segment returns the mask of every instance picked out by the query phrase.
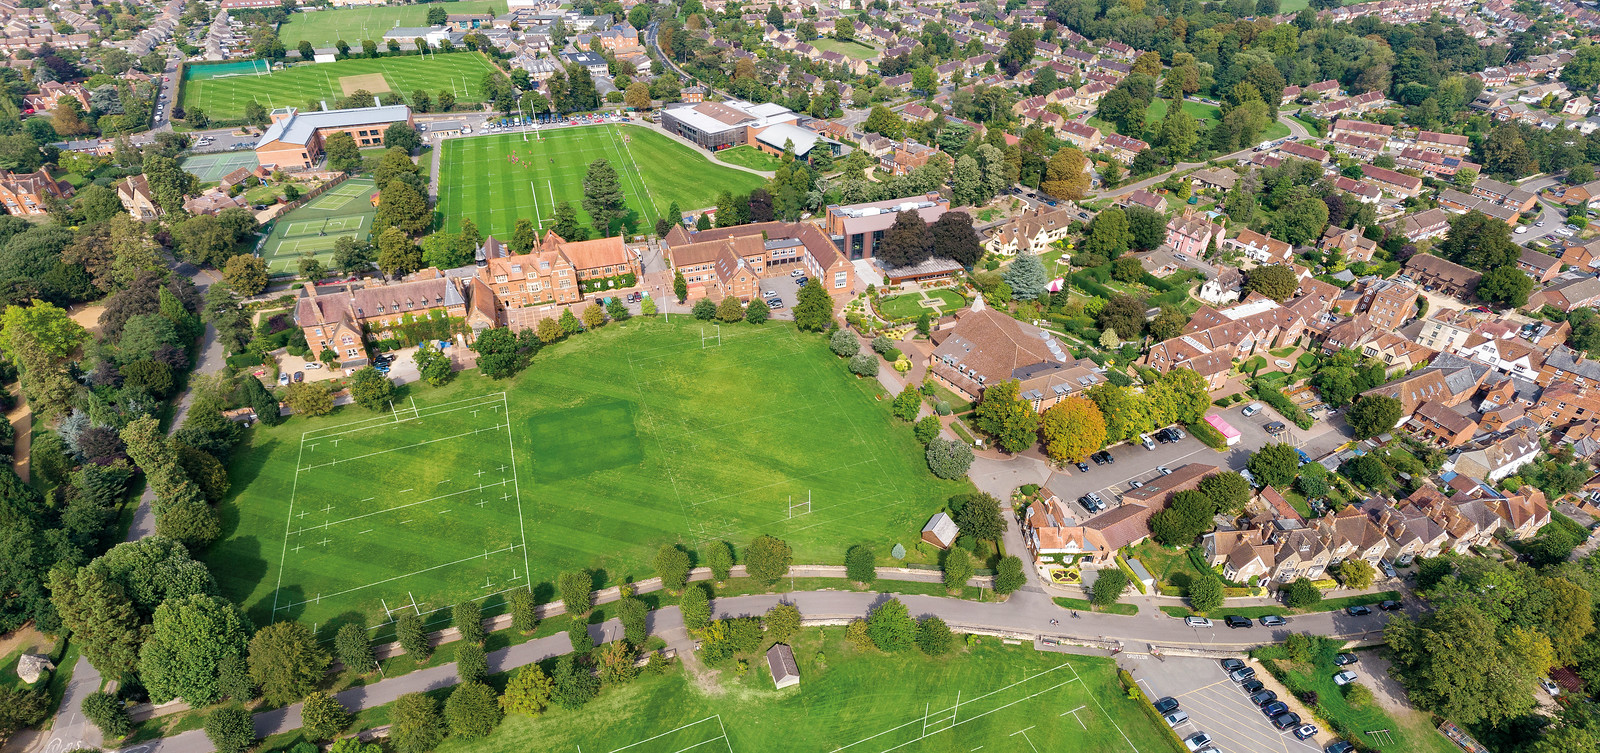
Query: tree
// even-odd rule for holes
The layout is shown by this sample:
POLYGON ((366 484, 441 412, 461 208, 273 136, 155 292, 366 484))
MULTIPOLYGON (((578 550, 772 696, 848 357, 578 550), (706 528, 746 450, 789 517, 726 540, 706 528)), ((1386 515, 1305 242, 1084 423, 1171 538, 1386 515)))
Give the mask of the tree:
POLYGON ((1203 479, 1198 486, 1198 491, 1205 496, 1214 509, 1219 512, 1236 513, 1242 510, 1254 493, 1250 484, 1237 472, 1228 471, 1211 475, 1203 479))
POLYGON ((1019 557, 1012 555, 1001 559, 997 567, 993 583, 996 594, 1005 596, 1021 588, 1026 582, 1022 563, 1019 557))
POLYGON ((1014 297, 1020 300, 1034 300, 1047 293, 1049 278, 1044 266, 1037 256, 1020 249, 1002 277, 1005 283, 1011 286, 1014 297))
POLYGON ((1273 443, 1267 445, 1252 455, 1248 463, 1248 468, 1258 483, 1284 490, 1292 483, 1298 474, 1299 464, 1299 454, 1291 444, 1273 443))
POLYGON ((379 251, 377 262, 379 269, 385 276, 393 278, 407 275, 421 268, 423 261, 421 252, 399 227, 388 227, 378 237, 378 247, 379 251))
POLYGON ((688 553, 677 544, 665 544, 660 547, 655 558, 654 567, 662 582, 663 587, 672 592, 681 591, 687 582, 690 568, 690 561, 688 553))
POLYGON ((851 357, 848 362, 848 370, 859 377, 876 377, 879 367, 879 360, 870 353, 861 352, 851 357))
POLYGON ((974 425, 979 430, 992 437, 1000 448, 1009 453, 1018 453, 1031 447, 1037 439, 1039 417, 1030 403, 1021 399, 1019 395, 1020 384, 1016 379, 985 387, 982 399, 977 408, 974 425))
POLYGON ((223 278, 234 290, 245 296, 252 296, 260 293, 265 289, 269 281, 266 264, 263 259, 249 254, 242 254, 230 257, 223 270, 223 278))
POLYGON ((936 439, 927 444, 925 451, 926 460, 931 472, 939 478, 950 480, 965 476, 974 459, 972 449, 966 443, 956 440, 936 439))
POLYGON ((459 633, 461 640, 465 642, 481 644, 484 638, 483 617, 482 606, 474 600, 467 600, 454 605, 452 612, 452 621, 459 633))
POLYGON ((558 659, 552 677, 554 688, 553 700, 558 705, 568 709, 576 709, 593 699, 600 689, 600 680, 592 675, 586 668, 579 667, 574 657, 569 655, 558 659))
POLYGON ((1283 589, 1285 604, 1291 608, 1298 609, 1304 609, 1315 605, 1322 600, 1322 592, 1309 578, 1299 577, 1283 589))
POLYGON ((257 631, 250 641, 248 659, 251 678, 261 689, 263 697, 269 704, 280 705, 290 703, 309 694, 325 676, 330 659, 310 630, 296 621, 275 622, 257 631))
POLYGON ((647 110, 651 108, 652 102, 649 84, 642 81, 635 81, 627 86, 625 93, 625 102, 627 106, 638 110, 647 110))
POLYGON ((679 608, 682 615, 686 629, 692 632, 703 630, 710 622, 710 611, 709 598, 705 588, 697 584, 691 584, 685 590, 679 601, 679 608))
POLYGON ((311 417, 324 415, 332 411, 334 405, 332 395, 324 383, 303 382, 291 384, 287 389, 285 399, 294 414, 311 417))
MULTIPOLYGON (((591 304, 584 309, 582 318, 584 329, 592 331, 598 329, 604 325, 606 320, 605 310, 599 304, 591 304)), ((734 299, 736 303, 738 299, 734 299)))
POLYGON ((1203 613, 1210 612, 1221 607, 1224 600, 1223 583, 1219 578, 1204 575, 1191 581, 1189 588, 1190 605, 1195 611, 1203 613))
POLYGON ((174 698, 182 698, 192 706, 204 706, 219 698, 218 667, 223 658, 244 656, 248 628, 246 620, 237 607, 214 596, 195 594, 163 603, 155 609, 150 637, 140 651, 139 674, 153 702, 164 703, 174 698))
POLYGON ((610 236, 613 222, 622 218, 627 212, 625 201, 616 171, 606 159, 598 159, 589 164, 583 183, 583 209, 592 217, 594 228, 604 236, 610 236))
MULTIPOLYGON (((1097 264, 1116 257, 1129 249, 1132 242, 1132 235, 1128 223, 1126 214, 1122 209, 1109 208, 1099 213, 1090 223, 1080 251, 1099 258, 1097 264)), ((1089 266, 1080 259, 1076 261, 1081 266, 1089 266)))
POLYGON ((431 647, 425 632, 422 620, 418 615, 411 613, 402 613, 396 621, 396 639, 406 654, 413 657, 419 663, 424 662, 431 653, 431 647))
POLYGON ((504 717, 494 690, 481 682, 474 681, 461 683, 450 693, 445 706, 445 714, 452 736, 471 739, 485 737, 492 733, 504 717))
MULTIPOLYGON (((132 728, 132 721, 122 701, 114 693, 96 692, 85 697, 82 704, 82 710, 85 717, 99 729, 107 742, 117 741, 127 736, 132 728)), ((5 731, 1 724, 0 731, 5 731)))
POLYGON ((745 553, 745 562, 748 575, 763 583, 772 584, 787 574, 792 560, 792 550, 785 541, 763 534, 752 541, 745 553))
POLYGON ((718 320, 727 323, 734 323, 744 319, 744 310, 739 298, 729 295, 718 304, 716 312, 718 320))
POLYGON ((674 269, 673 288, 674 294, 680 304, 684 303, 687 299, 687 282, 680 269, 674 269))
POLYGON ((357 371, 351 378, 349 386, 352 397, 359 406, 370 410, 381 411, 388 408, 394 394, 394 386, 390 379, 369 365, 357 371))
POLYGON ((88 339, 88 332, 68 315, 66 311, 48 302, 35 300, 25 306, 9 305, 0 316, 0 346, 14 363, 20 363, 26 368, 35 355, 42 359, 61 359, 71 355, 84 340, 88 339))
POLYGON ((1074 200, 1084 197, 1089 187, 1090 177, 1087 171, 1087 161, 1082 152, 1072 147, 1062 147, 1052 156, 1047 165, 1041 187, 1044 192, 1055 198, 1074 200))
POLYGON ((891 267, 913 266, 927 260, 932 255, 934 243, 931 229, 915 210, 906 210, 898 213, 894 222, 874 248, 875 256, 891 267))
POLYGON ((1119 569, 1108 568, 1100 571, 1092 587, 1091 603, 1102 608, 1115 604, 1130 585, 1129 578, 1119 569))
POLYGON ((946 623, 940 618, 936 616, 928 616, 921 620, 917 628, 916 645, 924 653, 930 656, 941 656, 948 653, 954 646, 954 635, 946 623))
POLYGON ((628 643, 640 646, 644 645, 648 638, 647 622, 648 608, 642 600, 635 598, 629 597, 621 600, 618 607, 618 616, 623 625, 625 639, 628 643))
POLYGON ((1216 507, 1206 495, 1197 491, 1184 491, 1174 495, 1170 506, 1152 516, 1149 523, 1152 536, 1158 543, 1171 546, 1183 546, 1189 544, 1198 536, 1212 528, 1212 517, 1216 512, 1216 507))
POLYGON ((802 331, 821 332, 833 321, 834 301, 818 279, 811 279, 799 290, 797 303, 793 310, 795 326, 802 331))
POLYGON ((1274 225, 1274 235, 1293 246, 1301 245, 1319 238, 1328 222, 1328 207, 1320 197, 1307 197, 1289 205, 1280 212, 1274 225))
POLYGON ((829 347, 838 357, 847 358, 854 355, 860 351, 860 342, 853 333, 845 329, 834 330, 829 339, 829 347))
POLYGON ((1037 32, 1029 28, 1023 28, 1012 33, 1002 51, 998 61, 1001 68, 1006 72, 1007 76, 1015 76, 1030 63, 1034 55, 1037 38, 1037 32))
POLYGON ((1534 708, 1534 678, 1528 665, 1497 639, 1497 624, 1471 603, 1446 604, 1415 621, 1401 615, 1391 619, 1384 633, 1392 653, 1395 674, 1407 690, 1409 699, 1420 707, 1465 725, 1483 724, 1497 726, 1534 708))
POLYGON ((1044 412, 1039 418, 1039 433, 1047 455, 1058 463, 1083 461, 1090 454, 1100 449, 1106 443, 1106 428, 1104 418, 1098 406, 1091 400, 1080 397, 1069 397, 1061 400, 1044 412))
POLYGON ((408 693, 396 699, 391 710, 390 743, 401 753, 427 753, 435 748, 445 737, 437 703, 432 697, 419 693, 408 693))
POLYGON ((930 415, 917 421, 914 427, 914 435, 918 442, 925 446, 939 436, 942 429, 942 425, 937 417, 930 415))
POLYGON ((982 257, 983 249, 973 225, 971 216, 964 212, 952 211, 941 215, 930 227, 933 243, 932 252, 934 256, 950 259, 969 269, 982 257))
POLYGON ((507 684, 505 691, 498 702, 506 713, 533 716, 540 714, 548 707, 553 691, 553 684, 550 678, 538 664, 528 664, 517 671, 507 684))
POLYGON ((1503 266, 1490 269, 1479 279, 1475 291, 1477 297, 1487 302, 1509 308, 1519 308, 1526 304, 1533 287, 1533 280, 1514 266, 1503 266))
POLYGON ((1437 246, 1437 253, 1452 261, 1482 272, 1487 272, 1500 267, 1515 267, 1520 254, 1520 247, 1512 241, 1510 228, 1502 221, 1476 211, 1470 211, 1452 219, 1446 237, 1437 246))
POLYGON ((205 718, 204 731, 208 739, 219 753, 241 753, 254 745, 256 739, 250 715, 241 705, 233 704, 218 709, 205 718))
POLYGON ((564 239, 571 241, 584 239, 586 234, 578 222, 577 211, 570 202, 564 201, 557 204, 554 210, 552 232, 564 239))
POLYGON ((148 637, 150 629, 143 621, 120 583, 110 577, 104 567, 90 566, 78 570, 75 575, 65 568, 52 571, 49 579, 51 598, 57 614, 89 662, 105 677, 121 677, 133 671, 137 665, 139 649, 148 637))
POLYGON ((351 719, 349 711, 338 701, 327 693, 318 691, 306 696, 302 705, 301 715, 303 728, 312 740, 325 740, 334 738, 347 727, 351 719))
POLYGON ((1585 45, 1576 49, 1572 58, 1560 71, 1560 80, 1577 89, 1590 90, 1600 83, 1600 48, 1593 45, 1585 45))
POLYGON ((871 548, 863 544, 857 544, 848 548, 845 555, 846 578, 854 582, 870 585, 876 580, 875 563, 875 556, 871 548))
POLYGON ((1354 431, 1356 439, 1367 439, 1392 430, 1396 427, 1403 414, 1403 407, 1399 400, 1383 395, 1364 395, 1357 400, 1346 415, 1346 420, 1354 431))
POLYGON ((726 542, 718 540, 706 543, 703 547, 702 552, 707 566, 712 572, 714 581, 724 581, 729 578, 734 564, 734 554, 733 547, 726 542))
POLYGON ((328 169, 338 172, 353 171, 360 167, 362 160, 359 148, 350 134, 342 131, 336 131, 325 139, 323 148, 326 156, 328 169))
POLYGON ((862 126, 862 131, 878 134, 891 139, 898 139, 902 134, 905 128, 905 123, 897 114, 882 105, 873 105, 867 119, 862 126))
POLYGON ((1368 588, 1373 584, 1376 574, 1375 568, 1366 560, 1357 558, 1350 558, 1334 567, 1334 574, 1345 587, 1359 590, 1368 588))
POLYGON ((1000 501, 993 496, 985 493, 963 495, 954 517, 962 533, 979 540, 999 541, 1003 535, 1006 525, 1000 510, 1000 501))
POLYGON ((574 616, 587 614, 593 608, 593 582, 591 573, 586 570, 562 572, 558 577, 558 589, 567 613, 574 616))
POLYGON ((874 646, 883 651, 888 652, 900 651, 912 646, 915 638, 916 624, 905 605, 896 598, 892 598, 878 605, 869 615, 867 621, 867 632, 874 646))
POLYGON ((971 556, 964 550, 958 547, 951 549, 945 553, 943 565, 943 583, 946 591, 956 591, 964 587, 973 574, 973 565, 971 556))
POLYGON ((509 245, 512 251, 518 254, 525 254, 531 251, 538 243, 538 233, 531 219, 526 217, 516 219, 509 245))
POLYGON ((335 637, 335 653, 341 663, 347 670, 365 674, 375 667, 375 660, 369 637, 366 630, 356 623, 347 623, 340 626, 335 637))
MULTIPOLYGON (((426 199, 418 190, 406 181, 394 180, 382 189, 375 222, 381 227, 395 227, 407 233, 418 233, 427 228, 432 220, 432 214, 429 210, 426 199)), ((380 251, 382 247, 380 235, 380 251)))
POLYGON ((1286 265, 1274 265, 1262 265, 1249 271, 1245 287, 1247 291, 1259 292, 1275 301, 1282 302, 1294 294, 1299 285, 1299 280, 1293 269, 1286 265))
POLYGON ((708 298, 702 298, 697 300, 691 309, 692 315, 697 319, 703 321, 709 321, 716 317, 717 305, 708 298))

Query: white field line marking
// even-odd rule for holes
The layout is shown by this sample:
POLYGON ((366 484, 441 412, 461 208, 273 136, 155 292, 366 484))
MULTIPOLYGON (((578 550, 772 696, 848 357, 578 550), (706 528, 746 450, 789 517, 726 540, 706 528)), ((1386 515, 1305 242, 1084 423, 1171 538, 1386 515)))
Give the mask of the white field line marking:
POLYGON ((506 393, 502 393, 502 403, 506 410, 506 420, 508 451, 510 453, 513 473, 512 482, 517 504, 519 528, 523 543, 524 559, 524 572, 529 574, 531 584, 531 565, 528 558, 528 549, 526 539, 526 521, 521 505, 520 486, 511 427, 509 404, 506 393))
POLYGON ((505 428, 506 424, 499 424, 494 426, 477 429, 460 434, 421 441, 410 445, 371 452, 361 455, 308 466, 302 470, 307 471, 362 459, 430 444, 456 439, 490 431, 496 431, 501 428, 505 428))
MULTIPOLYGON (((1090 698, 1095 702, 1097 706, 1118 731, 1130 748, 1135 753, 1139 753, 1138 749, 1116 721, 1104 708, 1104 707, 1093 693, 1089 693, 1090 698)), ((1072 669, 1075 679, 1080 679, 1075 669, 1072 669)))
MULTIPOLYGON (((1022 684, 1036 680, 1064 668, 1069 668, 1068 664, 1063 663, 1052 668, 989 692, 960 702, 963 705, 969 705, 974 702, 1008 690, 1022 684)), ((948 729, 1008 707, 1014 704, 1069 683, 1079 680, 1074 671, 1075 677, 1013 702, 981 713, 971 718, 962 720, 948 729)), ((922 719, 918 718, 901 725, 887 729, 877 734, 835 749, 830 753, 837 753, 852 747, 904 728, 911 725, 920 723, 922 719)), ((941 714, 947 711, 953 711, 955 706, 940 709, 941 714)))
POLYGON ((713 715, 694 722, 689 723, 665 732, 659 734, 613 750, 609 753, 617 753, 660 738, 691 727, 716 719, 720 722, 720 715, 713 715))
POLYGON ((274 603, 273 616, 277 613, 283 573, 287 565, 287 556, 289 531, 293 523, 293 510, 298 480, 300 461, 304 452, 304 437, 302 437, 296 464, 296 472, 292 481, 291 494, 286 521, 285 535, 280 555, 279 570, 274 593, 274 603))
MULTIPOLYGON (((385 416, 355 421, 307 431, 303 433, 302 438, 331 436, 322 432, 360 426, 364 424, 371 424, 375 426, 386 426, 391 424, 391 419, 385 416)), ((431 409, 443 408, 464 403, 483 402, 487 405, 492 404, 499 399, 503 399, 505 392, 489 393, 428 406, 429 412, 423 415, 431 416, 451 411, 432 411, 431 409)), ((333 432, 333 436, 349 432, 333 432)))
MULTIPOLYGON (((319 594, 317 599, 288 604, 278 608, 286 609, 319 600, 323 597, 331 598, 348 594, 375 586, 451 566, 484 557, 484 554, 475 554, 465 558, 421 569, 416 571, 395 576, 330 594, 319 594)), ((488 553, 497 554, 514 551, 521 547, 515 543, 488 553)))
MULTIPOLYGON (((321 439, 330 438, 393 426, 400 422, 395 419, 394 414, 381 418, 384 423, 350 429, 346 431, 318 435, 309 439, 321 439)), ((469 405, 407 418, 402 421, 409 421, 422 418, 429 418, 465 410, 479 409, 494 405, 494 403, 485 403, 480 405, 469 405)))
POLYGON ((417 501, 357 515, 347 518, 318 525, 309 526, 293 532, 296 535, 313 531, 321 531, 342 524, 374 516, 406 509, 431 502, 443 500, 453 497, 480 491, 484 488, 507 485, 513 482, 506 480, 485 484, 481 487, 474 487, 417 501))

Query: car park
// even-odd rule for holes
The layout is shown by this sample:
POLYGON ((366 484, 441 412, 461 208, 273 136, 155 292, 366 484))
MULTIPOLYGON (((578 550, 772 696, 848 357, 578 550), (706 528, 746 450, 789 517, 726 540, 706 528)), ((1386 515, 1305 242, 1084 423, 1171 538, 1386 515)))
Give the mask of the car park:
POLYGON ((1363 616, 1371 614, 1371 608, 1364 605, 1354 605, 1346 608, 1347 614, 1351 616, 1363 616))
POLYGON ((1165 697, 1155 701, 1153 705, 1156 711, 1161 714, 1166 714, 1178 709, 1180 705, 1176 699, 1171 697, 1165 697))
POLYGON ((1400 610, 1403 606, 1402 602, 1395 600, 1386 600, 1378 603, 1378 608, 1383 611, 1395 611, 1400 610))
POLYGON ((1163 720, 1171 727, 1175 728, 1189 720, 1189 716, 1186 712, 1179 710, 1163 716, 1163 720))
POLYGON ((1336 685, 1343 686, 1354 682, 1358 679, 1358 675, 1354 672, 1346 670, 1338 673, 1333 676, 1333 680, 1336 685))
POLYGON ((1292 712, 1282 714, 1272 719, 1273 725, 1280 730, 1286 730, 1300 725, 1302 721, 1298 714, 1292 712))
POLYGON ((1249 667, 1244 668, 1230 673, 1229 677, 1236 683, 1241 683, 1247 680, 1255 678, 1256 672, 1254 668, 1249 667))
POLYGON ((1261 706, 1261 710, 1269 719, 1288 712, 1288 705, 1281 701, 1274 701, 1261 706))
POLYGON ((1297 739, 1304 740, 1314 737, 1319 731, 1315 725, 1311 724, 1304 724, 1295 728, 1293 732, 1297 739))
POLYGON ((1278 615, 1266 615, 1259 618, 1259 624, 1263 626, 1274 627, 1283 626, 1287 624, 1287 620, 1283 617, 1278 615))
POLYGON ((1204 748, 1210 747, 1212 740, 1205 732, 1198 732, 1185 738, 1184 742, 1189 751, 1198 751, 1204 748))
POLYGON ((1212 622, 1207 618, 1195 616, 1189 616, 1184 619, 1186 626, 1200 628, 1208 628, 1212 627, 1212 622))
POLYGON ((1250 696, 1250 701, 1259 707, 1277 700, 1276 692, 1269 690, 1262 690, 1250 696))
POLYGON ((1339 653, 1334 659, 1334 664, 1337 666, 1346 666, 1357 663, 1358 657, 1352 653, 1339 653))
POLYGON ((1254 626, 1249 618, 1236 615, 1229 615, 1225 617, 1225 623, 1230 629, 1247 628, 1254 626))

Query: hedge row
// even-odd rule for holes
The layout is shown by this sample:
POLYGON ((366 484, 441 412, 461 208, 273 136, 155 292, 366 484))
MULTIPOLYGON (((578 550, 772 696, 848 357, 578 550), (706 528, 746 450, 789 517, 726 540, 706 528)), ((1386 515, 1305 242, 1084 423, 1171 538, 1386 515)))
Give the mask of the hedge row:
POLYGON ((1227 445, 1226 438, 1209 424, 1203 420, 1189 425, 1188 430, 1198 439, 1213 449, 1219 451, 1226 451, 1227 445))
POLYGON ((1315 421, 1302 409, 1293 403, 1282 391, 1263 382, 1257 381, 1252 388, 1252 393, 1258 398, 1269 403, 1281 414, 1301 429, 1310 429, 1315 421))

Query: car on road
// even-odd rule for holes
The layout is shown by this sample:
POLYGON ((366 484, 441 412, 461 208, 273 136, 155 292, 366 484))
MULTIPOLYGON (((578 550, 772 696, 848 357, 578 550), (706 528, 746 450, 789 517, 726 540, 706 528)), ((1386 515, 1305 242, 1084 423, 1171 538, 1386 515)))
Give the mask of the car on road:
POLYGON ((1245 417, 1251 417, 1262 411, 1265 407, 1260 403, 1251 403, 1250 405, 1243 409, 1242 414, 1245 417))
POLYGON ((1544 227, 1546 222, 1542 219, 1535 221, 1534 225, 1537 227, 1544 227))
POLYGON ((1211 621, 1207 618, 1195 616, 1189 616, 1184 619, 1186 626, 1200 628, 1210 628, 1213 626, 1211 621))
POLYGON ((1358 675, 1354 671, 1344 670, 1334 675, 1333 680, 1336 685, 1343 686, 1354 682, 1358 679, 1358 675))
POLYGON ((1175 728, 1184 723, 1189 721, 1189 715, 1184 711, 1179 710, 1163 716, 1163 720, 1171 727, 1175 728))
POLYGON ((1287 624, 1287 620, 1283 617, 1278 615, 1266 615, 1259 618, 1259 624, 1263 626, 1274 627, 1283 626, 1287 624))
POLYGON ((1269 690, 1262 690, 1250 696, 1250 701, 1259 707, 1273 702, 1277 700, 1276 692, 1269 690))
POLYGON ((1357 663, 1358 657, 1352 653, 1339 653, 1334 659, 1335 666, 1348 666, 1357 663))
POLYGON ((1300 725, 1302 721, 1298 714, 1292 712, 1282 714, 1272 719, 1273 725, 1280 731, 1292 728, 1300 725))
POLYGON ((1247 680, 1254 679, 1256 675, 1256 670, 1252 667, 1247 667, 1230 673, 1229 677, 1236 683, 1241 683, 1247 680))
POLYGON ((1185 745, 1189 751, 1198 751, 1211 745, 1212 739, 1204 732, 1198 732, 1184 739, 1185 745))
POLYGON ((1157 466, 1156 471, 1163 476, 1172 474, 1172 470, 1165 466, 1157 466))
POLYGON ((1176 699, 1171 697, 1165 697, 1155 701, 1153 705, 1156 711, 1161 714, 1166 714, 1177 710, 1180 705, 1176 699))
POLYGON ((1517 234, 1525 234, 1529 232, 1528 226, 1519 226, 1513 231, 1517 234))
POLYGON ((1281 701, 1272 701, 1260 707, 1264 715, 1270 719, 1284 713, 1288 712, 1288 705, 1281 701))
POLYGON ((1311 724, 1304 724, 1294 729, 1294 734, 1297 739, 1304 740, 1314 737, 1319 731, 1315 725, 1311 724))
POLYGON ((1400 610, 1403 606, 1402 602, 1395 600, 1384 600, 1378 604, 1378 608, 1383 611, 1395 611, 1400 610))
POLYGON ((1254 626, 1249 618, 1236 615, 1229 615, 1225 617, 1225 623, 1230 629, 1247 628, 1254 626))
POLYGON ((1355 605, 1346 608, 1347 614, 1351 616, 1361 616, 1370 615, 1372 611, 1370 607, 1363 605, 1355 605))

